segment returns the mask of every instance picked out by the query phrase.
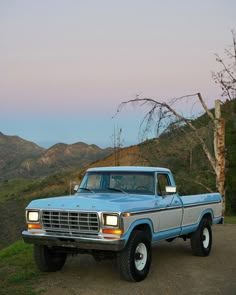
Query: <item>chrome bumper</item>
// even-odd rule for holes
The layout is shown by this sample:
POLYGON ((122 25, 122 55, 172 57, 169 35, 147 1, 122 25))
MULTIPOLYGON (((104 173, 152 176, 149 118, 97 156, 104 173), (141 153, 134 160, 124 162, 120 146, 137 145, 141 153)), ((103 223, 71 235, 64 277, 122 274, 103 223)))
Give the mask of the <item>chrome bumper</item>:
POLYGON ((123 239, 107 239, 99 237, 95 238, 81 237, 63 236, 57 235, 50 235, 45 233, 41 234, 36 234, 25 230, 22 233, 22 235, 24 242, 28 243, 44 245, 51 247, 58 246, 56 247, 76 248, 81 249, 98 250, 117 251, 121 251, 125 246, 126 241, 123 239))

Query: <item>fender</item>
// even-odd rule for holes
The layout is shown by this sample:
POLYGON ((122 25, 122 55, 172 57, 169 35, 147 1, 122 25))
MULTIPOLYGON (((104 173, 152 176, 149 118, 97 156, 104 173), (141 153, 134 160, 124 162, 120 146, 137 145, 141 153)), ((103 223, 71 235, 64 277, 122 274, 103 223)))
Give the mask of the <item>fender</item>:
POLYGON ((182 227, 180 235, 186 235, 188 234, 196 231, 201 221, 206 214, 210 214, 211 218, 211 222, 213 222, 214 219, 213 214, 213 210, 210 208, 203 210, 201 214, 198 219, 197 223, 196 223, 182 227))
POLYGON ((151 236, 152 236, 154 231, 153 229, 153 225, 152 221, 148 218, 144 218, 146 219, 142 219, 136 220, 130 225, 128 229, 125 233, 125 234, 122 235, 122 238, 124 238, 126 242, 127 243, 131 234, 135 228, 142 226, 148 226, 148 227, 150 231, 151 236))
POLYGON ((210 214, 211 216, 211 222, 213 222, 214 218, 213 210, 211 208, 207 208, 209 209, 206 209, 203 211, 199 217, 198 224, 197 222, 197 227, 198 227, 201 221, 206 214, 210 214))

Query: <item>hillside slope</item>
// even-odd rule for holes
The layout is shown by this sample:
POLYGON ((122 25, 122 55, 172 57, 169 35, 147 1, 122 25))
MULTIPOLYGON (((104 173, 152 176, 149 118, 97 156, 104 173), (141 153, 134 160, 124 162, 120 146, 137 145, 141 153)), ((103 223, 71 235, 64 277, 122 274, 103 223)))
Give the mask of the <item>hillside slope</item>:
POLYGON ((42 148, 33 143, 16 136, 7 136, 0 132, 0 180, 4 181, 19 177, 28 178, 44 177, 59 171, 68 171, 72 170, 76 167, 78 169, 92 162, 103 158, 109 154, 114 150, 111 148, 102 149, 95 145, 91 145, 81 142, 76 143, 71 145, 59 143, 48 149, 42 148))
POLYGON ((20 167, 21 175, 27 177, 31 176, 35 177, 42 176, 46 176, 54 173, 60 171, 70 171, 74 169, 79 169, 87 165, 92 162, 99 160, 112 153, 113 149, 111 148, 102 149, 95 145, 89 145, 83 142, 79 142, 74 144, 69 145, 67 144, 59 143, 46 150, 43 154, 36 158, 30 158, 23 161, 20 167))
POLYGON ((18 170, 22 162, 23 161, 30 157, 32 159, 39 156, 43 154, 44 150, 43 148, 29 141, 23 139, 17 136, 7 136, 0 132, 0 179, 7 179, 12 177, 18 174, 18 170))

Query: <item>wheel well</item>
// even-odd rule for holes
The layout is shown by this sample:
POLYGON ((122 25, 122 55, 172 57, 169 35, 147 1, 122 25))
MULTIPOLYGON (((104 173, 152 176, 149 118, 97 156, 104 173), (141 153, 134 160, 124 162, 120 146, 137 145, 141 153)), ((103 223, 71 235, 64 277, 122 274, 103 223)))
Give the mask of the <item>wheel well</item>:
POLYGON ((211 213, 207 213, 203 215, 202 219, 208 219, 208 220, 212 225, 212 217, 211 213))
POLYGON ((133 231, 136 230, 138 230, 148 233, 148 234, 151 240, 152 236, 152 235, 150 227, 148 224, 140 224, 138 225, 135 227, 134 227, 133 231))

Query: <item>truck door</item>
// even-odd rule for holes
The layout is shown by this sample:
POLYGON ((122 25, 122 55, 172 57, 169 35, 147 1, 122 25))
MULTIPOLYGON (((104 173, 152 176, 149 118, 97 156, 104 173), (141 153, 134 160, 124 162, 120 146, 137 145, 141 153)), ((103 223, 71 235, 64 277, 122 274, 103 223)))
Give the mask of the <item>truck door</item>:
POLYGON ((164 231, 168 231, 168 234, 172 233, 178 235, 181 229, 182 215, 182 203, 177 193, 171 194, 166 194, 166 186, 171 186, 172 184, 169 177, 168 173, 157 173, 156 178, 156 186, 157 201, 156 203, 159 210, 158 211, 159 216, 158 220, 159 222, 157 231, 159 232, 164 231))

